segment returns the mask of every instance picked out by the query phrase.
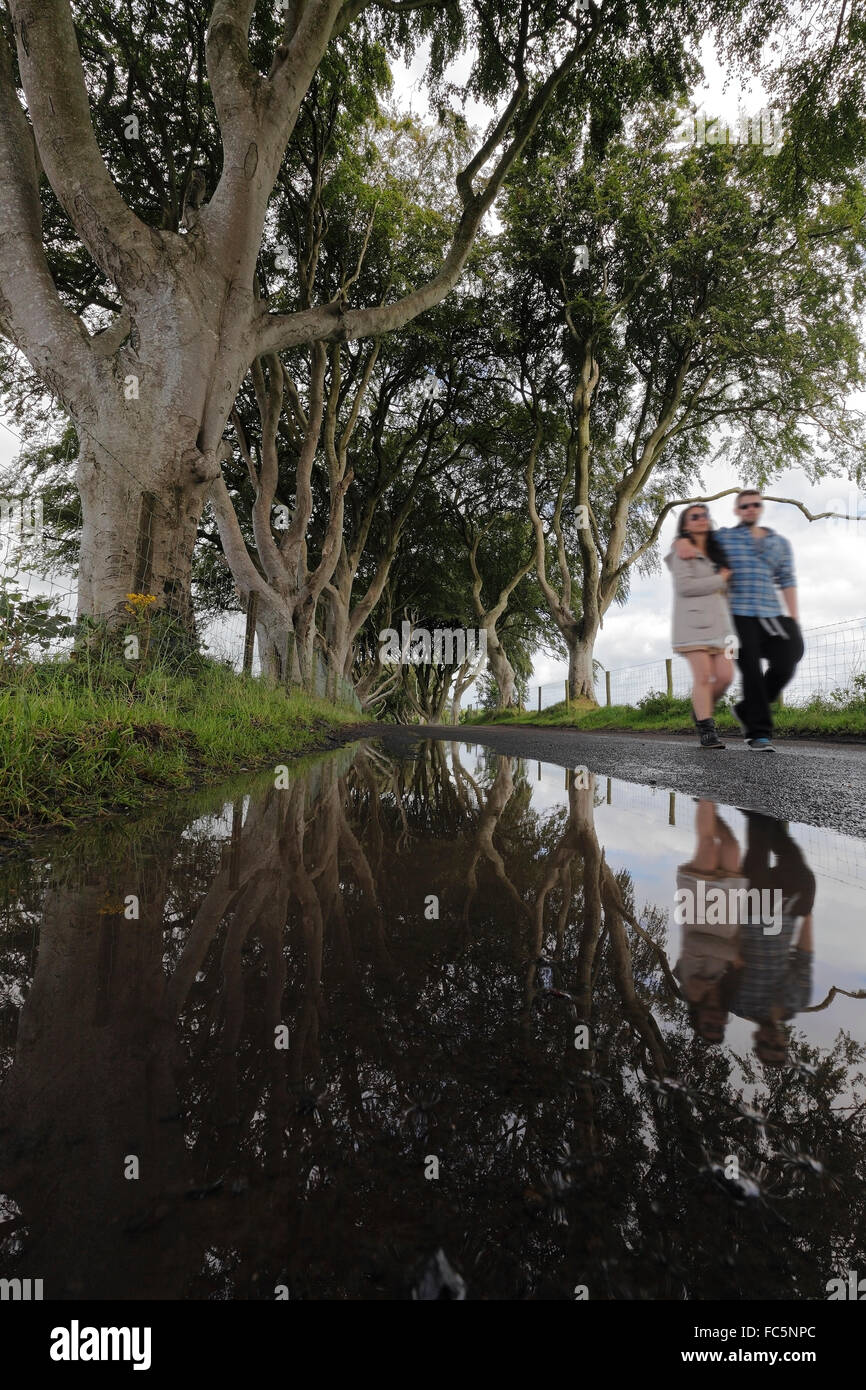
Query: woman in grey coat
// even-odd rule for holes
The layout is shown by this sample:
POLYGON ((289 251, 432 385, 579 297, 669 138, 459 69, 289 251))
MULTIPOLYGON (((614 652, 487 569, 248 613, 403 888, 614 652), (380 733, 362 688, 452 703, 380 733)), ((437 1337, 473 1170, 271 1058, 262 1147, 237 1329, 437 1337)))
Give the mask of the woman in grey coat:
POLYGON ((725 748, 718 736, 713 716, 715 705, 731 684, 733 677, 733 665, 729 654, 736 642, 736 632, 726 599, 726 588, 731 572, 726 566, 724 552, 715 538, 708 510, 701 504, 693 504, 680 514, 677 537, 686 536, 701 553, 689 559, 682 558, 672 550, 665 559, 674 582, 673 650, 685 656, 691 666, 693 678, 692 705, 702 749, 725 748))

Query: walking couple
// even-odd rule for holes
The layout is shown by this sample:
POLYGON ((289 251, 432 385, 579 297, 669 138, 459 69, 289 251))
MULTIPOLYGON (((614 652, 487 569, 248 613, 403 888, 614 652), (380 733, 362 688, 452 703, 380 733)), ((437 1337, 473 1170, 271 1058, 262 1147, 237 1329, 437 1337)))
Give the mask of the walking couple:
POLYGON ((799 846, 782 823, 755 811, 743 811, 748 828, 745 855, 714 802, 699 800, 696 807, 697 844, 692 858, 677 869, 677 914, 683 928, 682 947, 674 972, 689 1008, 689 1017, 696 1034, 709 1044, 722 1043, 731 1012, 757 1025, 753 1043, 759 1060, 769 1066, 782 1066, 789 1056, 786 1023, 809 1004, 813 972, 813 916, 817 882, 799 846))
POLYGON ((715 529, 705 504, 691 504, 680 513, 677 537, 665 561, 671 572, 674 585, 673 650, 685 656, 693 672, 692 703, 701 749, 725 748, 715 728, 714 707, 733 681, 732 653, 736 650, 743 686, 742 700, 732 708, 751 751, 774 752, 771 704, 790 681, 805 649, 798 621, 797 595, 791 545, 785 538, 760 523, 763 501, 759 491, 745 488, 734 499, 738 525, 715 529))

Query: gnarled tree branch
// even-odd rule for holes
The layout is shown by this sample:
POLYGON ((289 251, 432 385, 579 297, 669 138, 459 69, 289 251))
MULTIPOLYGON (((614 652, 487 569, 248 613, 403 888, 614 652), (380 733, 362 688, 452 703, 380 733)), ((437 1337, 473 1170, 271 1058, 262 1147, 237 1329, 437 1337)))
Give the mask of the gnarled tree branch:
POLYGON ((19 68, 40 158, 47 178, 91 257, 132 306, 149 286, 161 260, 160 234, 145 225, 127 205, 112 180, 96 140, 69 0, 9 0, 17 45, 19 68))

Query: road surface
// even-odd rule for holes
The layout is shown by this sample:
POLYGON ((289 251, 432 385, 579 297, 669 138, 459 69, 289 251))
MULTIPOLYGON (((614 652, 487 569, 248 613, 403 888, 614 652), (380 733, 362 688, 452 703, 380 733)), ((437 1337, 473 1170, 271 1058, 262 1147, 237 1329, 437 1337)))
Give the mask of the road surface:
POLYGON ((693 738, 666 734, 581 732, 576 730, 491 725, 479 727, 362 725, 364 736, 380 739, 389 752, 409 757, 420 739, 433 738, 484 745, 504 754, 573 768, 584 765, 592 772, 708 798, 729 805, 758 810, 781 819, 822 826, 866 838, 866 744, 779 740, 776 754, 752 754, 739 738, 731 738, 725 751, 701 751, 693 738))

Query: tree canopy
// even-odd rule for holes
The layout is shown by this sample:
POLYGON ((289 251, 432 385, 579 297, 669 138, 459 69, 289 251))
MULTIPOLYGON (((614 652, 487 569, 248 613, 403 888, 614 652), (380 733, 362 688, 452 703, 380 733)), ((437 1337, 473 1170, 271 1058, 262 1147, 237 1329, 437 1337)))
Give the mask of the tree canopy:
POLYGON ((485 625, 501 699, 538 644, 568 650, 572 694, 592 692, 592 647, 609 605, 626 600, 632 566, 653 566, 660 524, 678 498, 701 486, 709 461, 725 454, 756 482, 793 463, 812 478, 829 469, 860 476, 863 438, 847 398, 862 386, 864 31, 845 0, 806 20, 773 0, 723 0, 672 7, 657 0, 524 0, 512 7, 489 0, 188 0, 163 8, 147 0, 5 0, 0 22, 0 393, 30 442, 51 422, 55 438, 25 456, 53 520, 46 560, 68 563, 76 529, 79 614, 121 622, 128 591, 140 591, 191 632, 195 614, 258 592, 263 669, 308 682, 315 643, 344 676, 369 660, 368 633, 412 555, 424 554, 425 505, 448 530, 454 609, 485 625), (670 145, 700 76, 700 43, 709 35, 731 70, 760 77, 786 123, 780 148, 670 145), (429 115, 408 114, 393 86, 396 61, 421 65, 429 115), (468 100, 491 113, 483 132, 466 120, 468 100))

